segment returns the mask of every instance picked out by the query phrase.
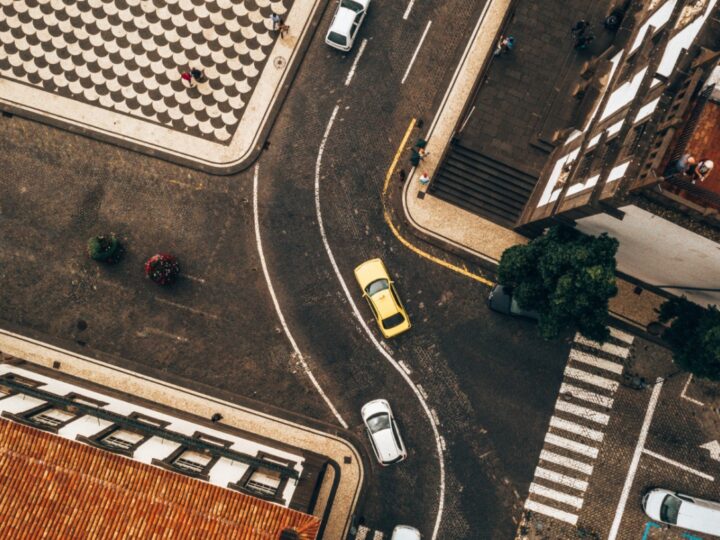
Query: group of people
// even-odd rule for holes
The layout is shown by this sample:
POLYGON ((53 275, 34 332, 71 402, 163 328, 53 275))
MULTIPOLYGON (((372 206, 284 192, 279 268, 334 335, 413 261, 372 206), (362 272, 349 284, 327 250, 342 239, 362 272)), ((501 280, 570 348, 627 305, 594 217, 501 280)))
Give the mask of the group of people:
POLYGON ((671 163, 666 174, 684 174, 690 177, 693 184, 698 181, 703 182, 714 168, 714 163, 712 160, 703 158, 698 161, 692 154, 687 153, 671 163))

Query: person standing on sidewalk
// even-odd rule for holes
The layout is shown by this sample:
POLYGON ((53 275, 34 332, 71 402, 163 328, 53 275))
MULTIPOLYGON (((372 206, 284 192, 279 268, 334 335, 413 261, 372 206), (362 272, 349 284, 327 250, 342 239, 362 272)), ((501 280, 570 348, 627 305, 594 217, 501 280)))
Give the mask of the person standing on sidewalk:
POLYGON ((501 36, 494 52, 494 56, 499 56, 502 54, 509 53, 514 47, 514 41, 515 41, 513 36, 501 36))
POLYGON ((430 180, 429 176, 427 172, 423 172, 419 179, 419 181, 422 186, 426 186, 430 181, 430 180))
POLYGON ((273 31, 278 31, 280 26, 284 23, 280 15, 275 13, 272 13, 270 17, 271 25, 273 31))
POLYGON ((201 70, 196 68, 190 67, 189 71, 193 79, 198 83, 206 82, 207 80, 204 71, 201 70))
POLYGON ((195 87, 196 83, 190 71, 185 71, 181 73, 181 80, 184 86, 189 89, 195 87))

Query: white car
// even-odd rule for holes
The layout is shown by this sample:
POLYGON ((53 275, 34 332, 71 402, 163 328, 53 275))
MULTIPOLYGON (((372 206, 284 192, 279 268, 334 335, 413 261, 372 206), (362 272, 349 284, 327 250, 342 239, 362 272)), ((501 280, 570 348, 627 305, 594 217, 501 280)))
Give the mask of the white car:
POLYGON ((359 28, 365 17, 371 0, 339 0, 337 9, 335 13, 325 40, 326 44, 342 51, 349 51, 352 47, 359 28))
POLYGON ((407 453, 388 402, 382 398, 367 403, 362 407, 361 415, 369 436, 375 455, 381 465, 385 466, 402 461, 407 457, 407 453))
POLYGON ((421 540, 421 535, 419 531, 415 528, 410 526, 404 525, 397 525, 393 530, 392 535, 390 540, 421 540))
POLYGON ((713 535, 720 536, 720 503, 708 501, 663 489, 654 489, 645 494, 642 500, 643 509, 651 519, 692 531, 713 535))

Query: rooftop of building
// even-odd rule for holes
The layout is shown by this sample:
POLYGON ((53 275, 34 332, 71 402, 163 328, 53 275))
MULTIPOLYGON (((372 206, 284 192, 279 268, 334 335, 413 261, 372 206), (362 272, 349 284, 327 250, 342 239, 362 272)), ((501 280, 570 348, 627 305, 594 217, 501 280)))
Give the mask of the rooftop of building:
POLYGON ((320 525, 318 518, 243 494, 142 463, 27 426, 0 418, 0 538, 38 538, 51 531, 54 536, 87 538, 118 537, 179 538, 205 537, 255 540, 259 538, 278 539, 284 530, 293 529, 301 540, 315 539, 320 525))

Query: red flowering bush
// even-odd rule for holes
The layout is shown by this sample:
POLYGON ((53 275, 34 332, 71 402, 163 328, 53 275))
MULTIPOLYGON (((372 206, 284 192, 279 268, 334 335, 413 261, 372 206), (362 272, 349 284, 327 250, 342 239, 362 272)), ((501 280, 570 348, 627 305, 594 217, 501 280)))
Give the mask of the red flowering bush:
POLYGON ((169 285, 175 282, 180 273, 180 266, 178 261, 173 255, 162 253, 158 253, 147 260, 144 267, 146 276, 156 283, 163 285, 169 285))

